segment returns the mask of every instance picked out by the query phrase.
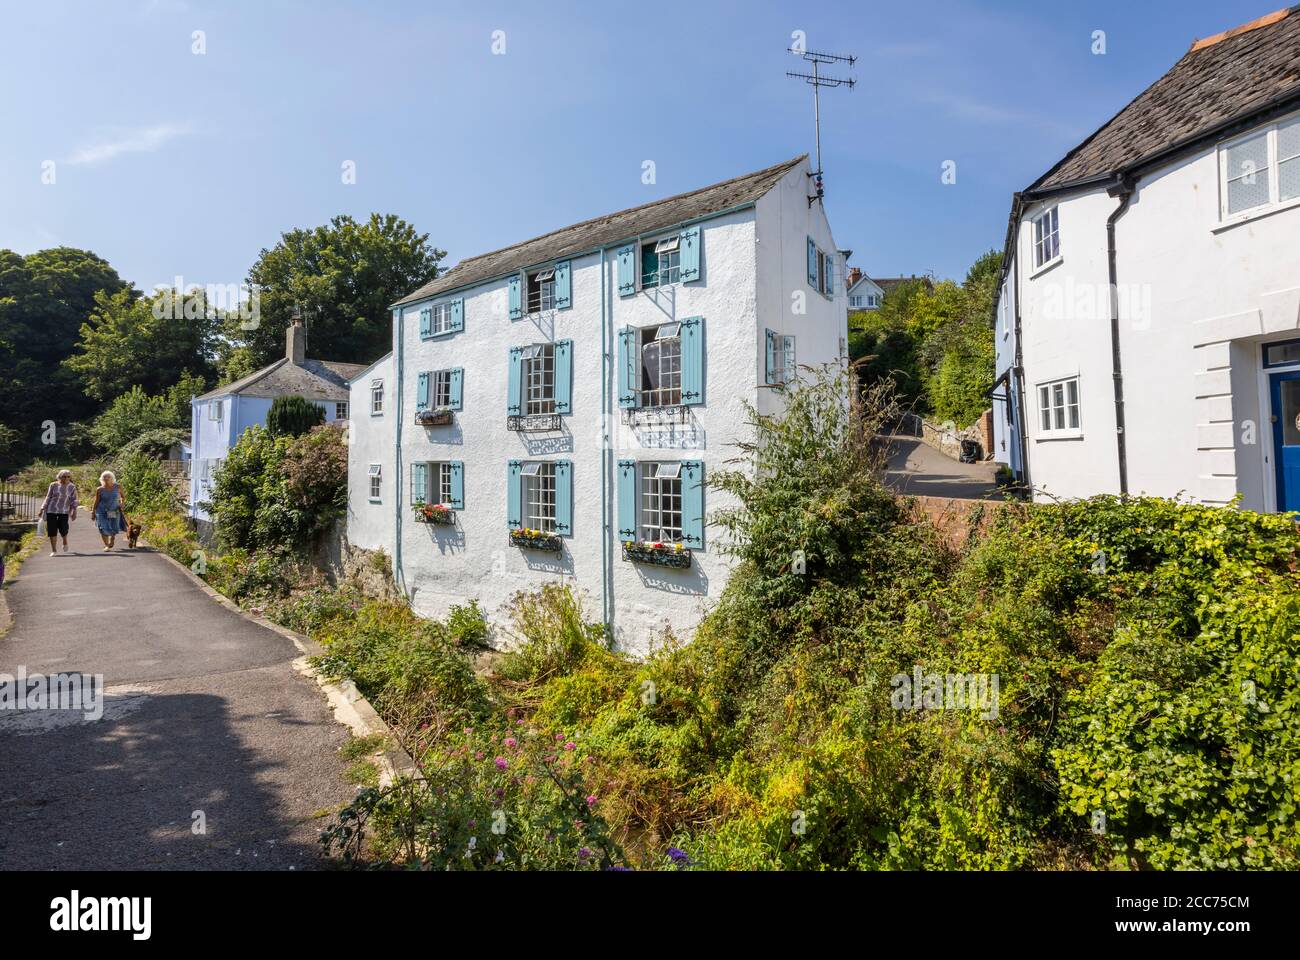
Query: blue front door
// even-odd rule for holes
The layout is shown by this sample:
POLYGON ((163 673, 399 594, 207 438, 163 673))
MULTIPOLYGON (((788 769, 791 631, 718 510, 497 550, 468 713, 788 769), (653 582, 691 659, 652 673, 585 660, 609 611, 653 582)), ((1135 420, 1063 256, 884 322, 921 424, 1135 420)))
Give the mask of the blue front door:
POLYGON ((1277 510, 1282 511, 1300 510, 1300 371, 1272 374, 1270 379, 1274 452, 1277 486, 1277 510))

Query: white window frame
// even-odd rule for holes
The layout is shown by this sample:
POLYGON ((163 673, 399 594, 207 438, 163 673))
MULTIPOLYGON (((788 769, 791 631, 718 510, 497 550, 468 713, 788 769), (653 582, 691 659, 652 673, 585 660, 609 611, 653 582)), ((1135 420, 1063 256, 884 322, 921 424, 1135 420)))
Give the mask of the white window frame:
POLYGON ((850 298, 850 308, 865 308, 865 297, 861 295, 852 295, 850 298))
POLYGON ((557 508, 558 504, 556 482, 556 465, 554 461, 526 461, 521 465, 520 474, 521 527, 549 533, 556 532, 557 508))
POLYGON ((208 420, 215 422, 222 422, 224 414, 224 400, 214 400, 209 402, 208 407, 208 420))
POLYGON ((1281 164, 1294 163, 1300 166, 1300 153, 1280 157, 1280 129, 1300 122, 1300 112, 1280 118, 1274 122, 1251 130, 1218 145, 1218 160, 1220 203, 1220 222, 1225 223, 1234 223, 1250 219, 1263 214, 1300 205, 1300 194, 1286 199, 1281 198, 1281 164), (1241 174, 1229 177, 1228 156, 1230 150, 1261 135, 1265 136, 1265 153, 1267 166, 1268 196, 1262 203, 1234 212, 1229 212, 1229 183, 1241 179, 1241 174))
POLYGON ((378 463, 369 463, 367 473, 368 481, 368 498, 370 503, 377 503, 381 502, 382 496, 382 465, 378 463))
POLYGON ((419 492, 419 499, 427 505, 438 506, 442 505, 450 506, 452 501, 451 490, 451 479, 452 473, 450 461, 424 461, 425 471, 425 488, 419 492), (436 490, 437 496, 433 496, 436 490))
POLYGON ((786 335, 776 334, 778 364, 775 383, 784 384, 791 384, 795 379, 797 374, 796 337, 792 335, 786 335))
POLYGON ((382 416, 384 412, 384 383, 382 379, 376 379, 371 381, 370 386, 370 412, 372 416, 382 416))
POLYGON ((1061 251, 1059 213, 1059 205, 1053 205, 1031 220, 1031 244, 1033 251, 1033 260, 1035 272, 1044 269, 1061 260, 1061 251), (1049 233, 1044 231, 1044 226, 1050 220, 1051 229, 1049 233))
POLYGON ((335 401, 335 420, 340 421, 349 419, 350 407, 349 401, 335 401))
POLYGON ((535 314, 540 312, 556 310, 556 298, 555 267, 537 271, 527 276, 527 314, 535 314), (532 290, 536 283, 536 297, 532 290))
POLYGON ((525 414, 530 416, 556 414, 555 352, 553 343, 540 343, 531 345, 523 350, 520 372, 525 414))
POLYGON ((682 405, 682 363, 681 322, 669 322, 650 328, 643 328, 638 331, 638 361, 637 367, 641 407, 648 409, 682 405), (656 347, 657 360, 656 379, 651 381, 646 372, 646 349, 652 346, 656 347), (658 386, 647 386, 648 382, 656 382, 658 386), (670 348, 675 345, 675 354, 670 348))
POLYGON ((449 300, 434 304, 430 307, 430 326, 428 336, 437 336, 451 332, 452 312, 452 301, 449 300))
POLYGON ((684 541, 681 463, 677 461, 663 462, 650 461, 638 463, 637 526, 638 540, 678 544, 684 541))
POLYGON ((451 392, 452 370, 445 370, 431 371, 429 381, 429 408, 433 410, 442 410, 449 409, 451 405, 451 392))
POLYGON ((1080 377, 1076 375, 1038 383, 1035 387, 1035 407, 1037 415, 1036 423, 1038 436, 1043 439, 1075 438, 1082 436, 1082 423, 1080 377), (1074 394, 1072 403, 1070 399, 1070 388, 1072 384, 1074 394))

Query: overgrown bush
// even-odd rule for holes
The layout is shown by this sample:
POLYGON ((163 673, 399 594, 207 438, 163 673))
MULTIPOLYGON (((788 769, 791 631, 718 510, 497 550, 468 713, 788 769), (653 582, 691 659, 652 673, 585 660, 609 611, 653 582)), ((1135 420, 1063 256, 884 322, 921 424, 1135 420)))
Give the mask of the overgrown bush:
POLYGON ((320 427, 301 437, 274 436, 268 431, 254 425, 243 434, 215 474, 209 507, 221 543, 229 549, 307 552, 346 510, 346 449, 340 429, 332 426, 320 427))

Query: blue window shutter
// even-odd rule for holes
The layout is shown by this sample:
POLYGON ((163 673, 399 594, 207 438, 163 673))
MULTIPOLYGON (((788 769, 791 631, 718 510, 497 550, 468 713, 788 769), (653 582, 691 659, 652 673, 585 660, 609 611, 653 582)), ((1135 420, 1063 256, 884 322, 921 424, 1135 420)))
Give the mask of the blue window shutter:
POLYGON ((463 331, 464 327, 464 302, 463 297, 450 302, 450 316, 449 331, 454 332, 463 331))
POLYGON ((522 347, 511 347, 509 353, 509 364, 507 410, 508 415, 519 415, 522 411, 522 399, 521 395, 522 383, 522 347))
POLYGON ((679 277, 681 282, 688 282, 700 280, 700 274, 701 232, 700 227, 696 226, 681 231, 679 249, 679 277))
POLYGON ((418 379, 416 405, 417 410, 428 408, 429 398, 430 372, 419 372, 418 379))
POLYGON ((521 279, 520 275, 515 275, 508 278, 509 320, 517 320, 522 316, 521 301, 521 279))
POLYGON ((447 466, 450 471, 450 502, 448 506, 454 509, 464 509, 464 466, 463 461, 450 461, 447 466))
POLYGON ((521 492, 521 461, 513 460, 508 462, 507 475, 507 526, 511 528, 519 528, 522 523, 521 492))
POLYGON ((618 356, 618 405, 623 408, 636 408, 639 404, 638 376, 639 360, 636 330, 630 327, 625 327, 620 330, 618 356))
POLYGON ((571 307, 572 303, 571 284, 571 261, 564 261, 556 264, 554 281, 555 285, 555 302, 557 310, 571 307))
POLYGON ((703 318, 699 316, 683 318, 681 329, 681 370, 682 404, 687 405, 703 404, 704 388, 704 327, 703 318))
POLYGON ((410 495, 411 503, 426 502, 427 491, 428 487, 427 480, 427 463, 421 462, 411 463, 410 474, 411 488, 410 495))
POLYGON ((632 244, 621 248, 617 251, 618 267, 618 292, 620 297, 632 296, 636 291, 636 245, 632 244))
POLYGON ((633 542, 637 539, 636 522, 636 460, 618 460, 617 500, 618 504, 618 536, 621 541, 633 542))
POLYGON ((682 519, 683 541, 687 546, 696 550, 704 547, 704 470, 702 461, 690 460, 681 463, 682 497, 682 519))
POLYGON ((432 325, 432 309, 429 307, 423 307, 419 313, 419 330, 421 338, 426 338, 431 335, 432 325))
POLYGON ((834 298, 835 290, 835 264, 833 255, 827 254, 823 260, 825 272, 824 285, 824 293, 829 298, 834 298))
POLYGON ((560 414, 572 414, 572 402, 573 366, 572 362, 573 348, 573 340, 567 339, 556 342, 554 352, 554 366, 556 411, 560 414))
POLYGON ((766 356, 764 382, 768 384, 776 383, 774 379, 778 366, 778 336, 771 330, 765 330, 765 350, 766 356))
POLYGON ((573 505, 572 462, 568 460, 557 460, 555 466, 556 488, 556 532, 563 536, 571 536, 573 532, 573 505))
POLYGON ((459 411, 463 409, 463 368, 455 368, 450 371, 450 410, 459 411))
POLYGON ((807 241, 807 264, 808 282, 814 289, 818 289, 817 247, 812 238, 808 236, 807 241))

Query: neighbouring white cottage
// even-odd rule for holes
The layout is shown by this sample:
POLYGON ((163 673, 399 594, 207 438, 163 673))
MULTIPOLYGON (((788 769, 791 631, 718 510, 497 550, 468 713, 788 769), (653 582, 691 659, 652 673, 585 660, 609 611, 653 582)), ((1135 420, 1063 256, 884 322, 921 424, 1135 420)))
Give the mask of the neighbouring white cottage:
POLYGON ((215 471, 246 430, 253 425, 264 425, 273 400, 280 396, 301 396, 322 407, 327 423, 348 421, 349 379, 365 368, 360 364, 315 360, 306 358, 306 331, 299 320, 287 327, 285 356, 251 375, 192 399, 191 461, 189 511, 192 518, 205 522, 209 519, 205 506, 215 471))
POLYGON ((797 377, 796 368, 846 360, 846 311, 841 262, 805 156, 720 184, 577 224, 507 248, 469 259, 394 305, 394 352, 351 380, 348 540, 354 546, 383 550, 393 558, 395 578, 419 612, 437 617, 474 598, 499 623, 514 593, 560 579, 573 583, 624 649, 642 651, 667 629, 685 639, 726 582, 730 565, 705 517, 724 503, 706 484, 747 434, 745 400, 764 413, 778 410, 782 398, 769 388, 797 377))
POLYGON ((1115 493, 1186 497, 1222 505, 1240 495, 1243 507, 1261 511, 1300 509, 1300 8, 1291 8, 1195 43, 1169 71, 1013 201, 996 313, 995 456, 1032 487, 1036 499, 1115 493))

